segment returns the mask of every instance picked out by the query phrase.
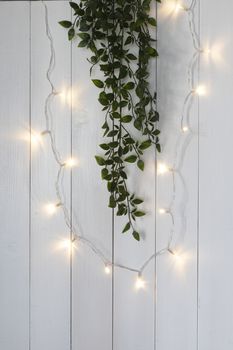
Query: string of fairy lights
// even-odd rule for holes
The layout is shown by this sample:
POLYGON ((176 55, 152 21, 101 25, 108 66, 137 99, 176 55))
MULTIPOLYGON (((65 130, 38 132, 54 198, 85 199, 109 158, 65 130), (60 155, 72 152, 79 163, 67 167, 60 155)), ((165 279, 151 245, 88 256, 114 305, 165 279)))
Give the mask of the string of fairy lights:
POLYGON ((92 252, 98 256, 103 265, 106 274, 111 274, 112 268, 117 268, 127 270, 136 274, 136 281, 135 285, 137 289, 143 289, 146 284, 143 274, 148 265, 151 261, 164 254, 168 253, 174 256, 178 254, 174 246, 175 222, 175 217, 173 210, 176 200, 177 193, 176 184, 176 178, 179 177, 185 187, 185 183, 179 168, 179 150, 183 147, 185 152, 186 139, 193 135, 190 123, 190 107, 195 96, 203 96, 206 92, 206 88, 202 85, 195 86, 194 75, 195 67, 201 54, 211 54, 210 48, 201 48, 200 39, 195 27, 195 15, 197 0, 192 0, 190 6, 186 7, 179 1, 169 1, 169 5, 174 13, 182 13, 187 14, 190 33, 192 38, 194 52, 188 67, 188 82, 190 90, 184 100, 181 116, 180 125, 180 132, 175 149, 174 161, 171 167, 163 163, 158 163, 157 170, 159 176, 169 172, 172 177, 172 186, 171 203, 169 208, 161 208, 157 211, 162 215, 166 214, 170 216, 171 220, 171 228, 169 238, 166 246, 147 258, 140 267, 133 267, 116 262, 112 262, 96 244, 90 239, 85 236, 80 234, 72 221, 71 213, 66 204, 63 182, 64 172, 70 170, 78 164, 77 159, 70 157, 69 159, 63 160, 57 147, 55 133, 53 129, 52 116, 50 106, 55 97, 59 96, 60 92, 56 89, 52 79, 52 74, 55 67, 55 52, 54 43, 50 28, 48 10, 46 3, 42 0, 45 13, 45 21, 46 35, 50 45, 50 56, 49 65, 47 70, 46 77, 50 87, 50 91, 45 101, 44 109, 45 121, 45 130, 37 134, 31 130, 31 142, 37 142, 43 138, 48 137, 50 142, 52 153, 57 166, 57 175, 55 180, 56 200, 54 203, 49 203, 45 205, 46 212, 52 216, 60 209, 63 213, 65 224, 71 233, 69 241, 65 242, 68 249, 72 250, 72 246, 81 243, 87 246, 92 252))

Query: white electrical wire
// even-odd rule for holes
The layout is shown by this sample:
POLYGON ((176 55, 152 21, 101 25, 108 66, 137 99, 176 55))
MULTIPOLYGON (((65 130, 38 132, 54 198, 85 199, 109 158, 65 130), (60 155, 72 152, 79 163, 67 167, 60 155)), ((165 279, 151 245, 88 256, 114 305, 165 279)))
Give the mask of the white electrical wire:
POLYGON ((192 1, 189 7, 180 7, 183 12, 188 14, 188 20, 189 30, 191 35, 194 52, 189 63, 188 68, 187 76, 189 91, 185 97, 182 107, 180 126, 180 134, 177 140, 175 147, 172 175, 172 197, 168 212, 172 217, 172 226, 171 226, 168 244, 168 250, 175 251, 175 247, 174 239, 175 233, 176 217, 173 212, 173 209, 176 203, 177 192, 176 189, 176 176, 181 181, 184 193, 183 196, 183 201, 181 213, 181 220, 182 224, 180 230, 181 236, 185 236, 187 224, 186 213, 186 204, 188 200, 188 192, 185 180, 180 170, 182 167, 188 146, 192 139, 193 133, 190 123, 190 111, 193 103, 193 99, 196 94, 195 79, 195 68, 198 62, 201 53, 202 55, 206 51, 201 47, 200 38, 196 30, 195 23, 195 15, 197 0, 192 0, 192 1))
MULTIPOLYGON (((55 97, 59 94, 54 85, 51 76, 55 66, 55 52, 53 39, 49 25, 48 10, 46 3, 42 0, 45 12, 45 17, 46 35, 50 44, 50 52, 51 52, 48 70, 47 69, 46 76, 51 90, 46 99, 44 109, 46 128, 46 130, 40 134, 49 136, 52 152, 55 160, 58 166, 58 170, 55 185, 56 194, 58 203, 56 204, 62 208, 66 225, 72 232, 72 242, 78 241, 89 247, 92 252, 98 256, 105 266, 109 266, 127 270, 137 273, 140 277, 150 262, 157 257, 162 255, 168 252, 174 254, 172 247, 175 231, 175 219, 172 211, 176 198, 176 175, 179 176, 185 188, 185 183, 183 178, 178 169, 178 153, 180 141, 180 137, 176 146, 175 158, 173 166, 172 176, 173 186, 172 200, 170 208, 168 212, 171 218, 172 226, 167 246, 149 257, 139 268, 132 267, 119 263, 113 262, 105 256, 101 249, 96 246, 91 240, 78 233, 71 221, 71 214, 66 206, 65 199, 65 195, 63 187, 63 177, 66 164, 62 159, 56 145, 55 136, 52 125, 52 115, 50 109, 50 105, 54 97, 55 97)), ((194 76, 194 68, 200 53, 202 52, 199 38, 196 32, 194 19, 196 0, 193 0, 189 8, 185 9, 188 15, 189 27, 195 52, 189 65, 188 74, 188 80, 191 90, 185 98, 182 110, 181 127, 182 136, 184 136, 183 127, 183 123, 185 114, 189 108, 190 102, 192 99, 194 88, 193 84, 194 76)), ((189 116, 186 115, 186 121, 189 122, 189 116)))

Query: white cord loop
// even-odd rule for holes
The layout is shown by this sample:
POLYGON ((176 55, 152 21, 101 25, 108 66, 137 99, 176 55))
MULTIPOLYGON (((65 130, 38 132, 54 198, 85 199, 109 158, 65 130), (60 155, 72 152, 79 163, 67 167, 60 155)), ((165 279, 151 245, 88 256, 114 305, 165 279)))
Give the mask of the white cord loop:
MULTIPOLYGON (((57 199, 57 207, 61 207, 64 217, 66 225, 70 231, 72 229, 72 242, 80 242, 89 247, 92 252, 97 255, 104 265, 107 274, 109 272, 109 268, 111 267, 123 269, 135 273, 137 273, 140 278, 148 265, 152 260, 168 252, 173 255, 175 254, 172 248, 175 231, 175 220, 172 208, 174 207, 176 199, 176 176, 179 176, 184 186, 185 192, 187 192, 184 179, 177 169, 179 169, 187 147, 187 141, 183 142, 183 146, 181 148, 181 160, 178 161, 178 151, 180 148, 180 144, 183 140, 179 137, 175 149, 175 160, 170 172, 172 176, 173 188, 171 205, 166 212, 170 215, 172 224, 168 241, 167 247, 160 250, 146 259, 144 263, 138 268, 131 267, 120 263, 114 262, 107 258, 100 248, 99 248, 89 239, 77 233, 78 232, 72 223, 71 219, 71 215, 66 205, 66 200, 63 185, 64 168, 66 164, 62 159, 56 145, 55 135, 53 130, 52 115, 50 109, 53 98, 59 94, 54 85, 51 76, 54 69, 56 59, 53 39, 49 25, 48 10, 46 3, 42 0, 45 12, 45 19, 46 33, 50 46, 50 54, 49 66, 46 75, 51 90, 45 101, 44 111, 46 128, 42 133, 42 135, 48 135, 50 142, 52 152, 55 160, 58 165, 58 170, 55 183, 55 187, 57 199)), ((183 8, 188 15, 188 22, 193 44, 195 51, 190 62, 188 70, 188 82, 190 87, 190 91, 185 98, 182 109, 181 120, 181 128, 182 136, 184 136, 184 130, 185 126, 190 132, 189 117, 189 111, 193 97, 194 85, 194 68, 198 59, 199 54, 203 52, 200 45, 200 39, 196 32, 194 18, 195 6, 197 0, 193 0, 190 7, 185 7, 183 8)), ((183 218, 183 227, 186 227, 185 211, 184 209, 183 218)), ((190 138, 191 132, 187 133, 188 134, 187 138, 190 138)))

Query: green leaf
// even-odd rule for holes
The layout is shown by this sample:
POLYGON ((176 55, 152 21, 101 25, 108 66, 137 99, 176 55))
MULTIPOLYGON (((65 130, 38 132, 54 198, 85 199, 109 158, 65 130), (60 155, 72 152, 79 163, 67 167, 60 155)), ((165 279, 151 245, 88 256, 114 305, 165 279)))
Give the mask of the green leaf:
POLYGON ((100 144, 99 146, 104 150, 109 150, 109 145, 105 144, 100 144))
POLYGON ((83 48, 81 47, 86 47, 88 43, 87 40, 83 40, 79 42, 81 43, 78 44, 78 47, 83 48))
POLYGON ((137 231, 133 231, 133 233, 132 234, 135 240, 140 241, 140 235, 137 231))
POLYGON ((121 67, 120 70, 119 75, 119 79, 123 79, 128 75, 128 71, 127 67, 121 67))
POLYGON ((99 96, 99 99, 98 99, 100 103, 104 106, 108 106, 109 105, 109 101, 107 96, 105 92, 101 92, 99 96))
POLYGON ((142 122, 138 117, 134 122, 134 127, 138 130, 140 131, 142 128, 142 122))
POLYGON ((151 17, 149 18, 148 19, 148 23, 153 26, 156 26, 157 24, 157 22, 155 18, 151 17))
POLYGON ((131 224, 130 226, 130 222, 128 222, 125 226, 122 232, 123 233, 127 232, 130 228, 131 224))
POLYGON ((103 88, 104 86, 104 84, 101 80, 93 79, 92 78, 92 82, 95 83, 93 84, 99 88, 103 88))
POLYGON ((143 160, 139 159, 141 160, 138 160, 137 164, 138 168, 142 171, 144 170, 144 164, 143 160))
POLYGON ((127 123, 131 122, 132 118, 132 116, 130 115, 125 115, 127 116, 123 116, 121 119, 121 120, 123 123, 127 123))
POLYGON ((125 45, 128 45, 132 43, 132 39, 131 36, 128 36, 125 42, 125 45))
POLYGON ((106 176, 108 176, 108 171, 105 167, 103 170, 102 168, 101 174, 103 180, 104 178, 105 180, 106 176))
POLYGON ((139 98, 141 99, 143 97, 144 91, 143 89, 139 84, 136 89, 136 93, 139 98))
POLYGON ((103 158, 99 156, 95 156, 96 161, 100 166, 104 166, 105 164, 105 162, 104 158, 103 158))
POLYGON ((109 132, 107 136, 109 137, 113 137, 117 135, 118 134, 118 130, 113 130, 109 132))
POLYGON ((144 150, 150 147, 151 145, 151 141, 149 140, 145 140, 147 141, 142 142, 140 146, 138 147, 142 150, 144 150))
POLYGON ((73 39, 75 35, 75 31, 74 28, 70 28, 72 29, 69 29, 68 34, 68 39, 71 40, 73 39))
POLYGON ((134 89, 135 85, 135 83, 133 82, 128 82, 128 83, 124 85, 124 89, 129 90, 130 90, 134 89))
POLYGON ((117 101, 113 101, 112 106, 112 111, 115 112, 117 110, 118 106, 118 102, 117 101))
POLYGON ((72 9, 73 8, 75 12, 75 14, 78 14, 79 16, 83 16, 85 12, 84 11, 84 10, 80 8, 78 4, 74 2, 69 2, 69 3, 72 9))
POLYGON ((127 53, 127 58, 130 60, 137 60, 137 57, 134 55, 130 53, 128 55, 127 53))
POLYGON ((117 112, 113 112, 112 115, 114 119, 120 119, 121 117, 121 115, 117 112))
POLYGON ((111 148, 115 148, 118 147, 118 142, 116 141, 112 142, 110 142, 109 145, 111 148))
POLYGON ((76 11, 78 8, 79 10, 79 7, 77 3, 73 2, 69 2, 69 3, 71 7, 72 8, 76 11))
POLYGON ((157 151, 160 153, 161 153, 161 148, 160 144, 157 143, 156 146, 157 151))
POLYGON ((116 202, 113 195, 111 195, 109 201, 109 207, 111 208, 115 208, 116 206, 116 202))
POLYGON ((121 101, 119 104, 120 107, 123 108, 127 106, 128 102, 129 101, 121 101))
POLYGON ((87 33, 79 33, 78 36, 83 40, 89 41, 88 40, 90 39, 90 35, 87 33))
POLYGON ((146 53, 150 54, 148 55, 152 57, 157 57, 158 55, 158 53, 156 49, 151 47, 149 47, 146 49, 146 53))
POLYGON ((65 21, 60 21, 59 23, 62 27, 66 28, 70 28, 72 26, 72 22, 64 20, 65 21))
POLYGON ((138 198, 135 198, 132 202, 137 205, 141 205, 139 204, 143 203, 143 200, 138 198))
POLYGON ((155 135, 156 136, 160 134, 160 132, 157 128, 153 133, 153 135, 155 135))
MULTIPOLYGON (((83 18, 80 22, 79 29, 80 31, 85 32, 89 30, 90 29, 90 25, 88 24, 87 23, 83 18)), ((83 10, 82 9, 82 14, 79 15, 82 15, 83 14, 83 10)))
POLYGON ((145 216, 145 212, 139 211, 137 211, 133 214, 137 217, 140 217, 145 216))
POLYGON ((102 125, 102 129, 106 129, 109 128, 108 123, 106 122, 102 125))
POLYGON ((124 171, 120 171, 120 174, 123 179, 127 179, 127 175, 124 171))
POLYGON ((126 162, 132 163, 136 162, 137 158, 137 156, 136 155, 132 155, 126 158, 125 159, 126 162))

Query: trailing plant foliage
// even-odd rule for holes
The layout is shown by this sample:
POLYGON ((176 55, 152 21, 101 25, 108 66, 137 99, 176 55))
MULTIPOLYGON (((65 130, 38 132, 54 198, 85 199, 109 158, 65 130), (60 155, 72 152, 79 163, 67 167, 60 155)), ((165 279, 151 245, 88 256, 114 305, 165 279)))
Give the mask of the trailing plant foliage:
POLYGON ((98 66, 105 79, 92 79, 96 87, 100 89, 99 101, 103 108, 105 118, 102 126, 105 142, 100 145, 105 155, 95 157, 97 162, 102 168, 101 173, 102 177, 107 183, 107 188, 110 194, 109 201, 109 208, 116 208, 116 216, 127 216, 128 219, 122 233, 131 231, 135 240, 140 240, 140 234, 135 228, 136 217, 141 217, 146 214, 137 207, 144 201, 129 191, 127 184, 127 165, 134 163, 143 172, 144 164, 143 157, 144 151, 154 145, 160 153, 159 131, 156 127, 159 116, 156 110, 156 93, 150 91, 148 79, 150 74, 149 69, 149 62, 151 58, 155 58, 159 55, 153 45, 154 40, 150 33, 149 26, 156 27, 156 20, 149 15, 152 0, 80 0, 79 3, 69 2, 74 12, 74 22, 64 20, 59 23, 68 30, 68 37, 70 41, 76 36, 80 37, 79 47, 87 47, 91 52, 90 62, 92 71, 94 66, 98 66))

